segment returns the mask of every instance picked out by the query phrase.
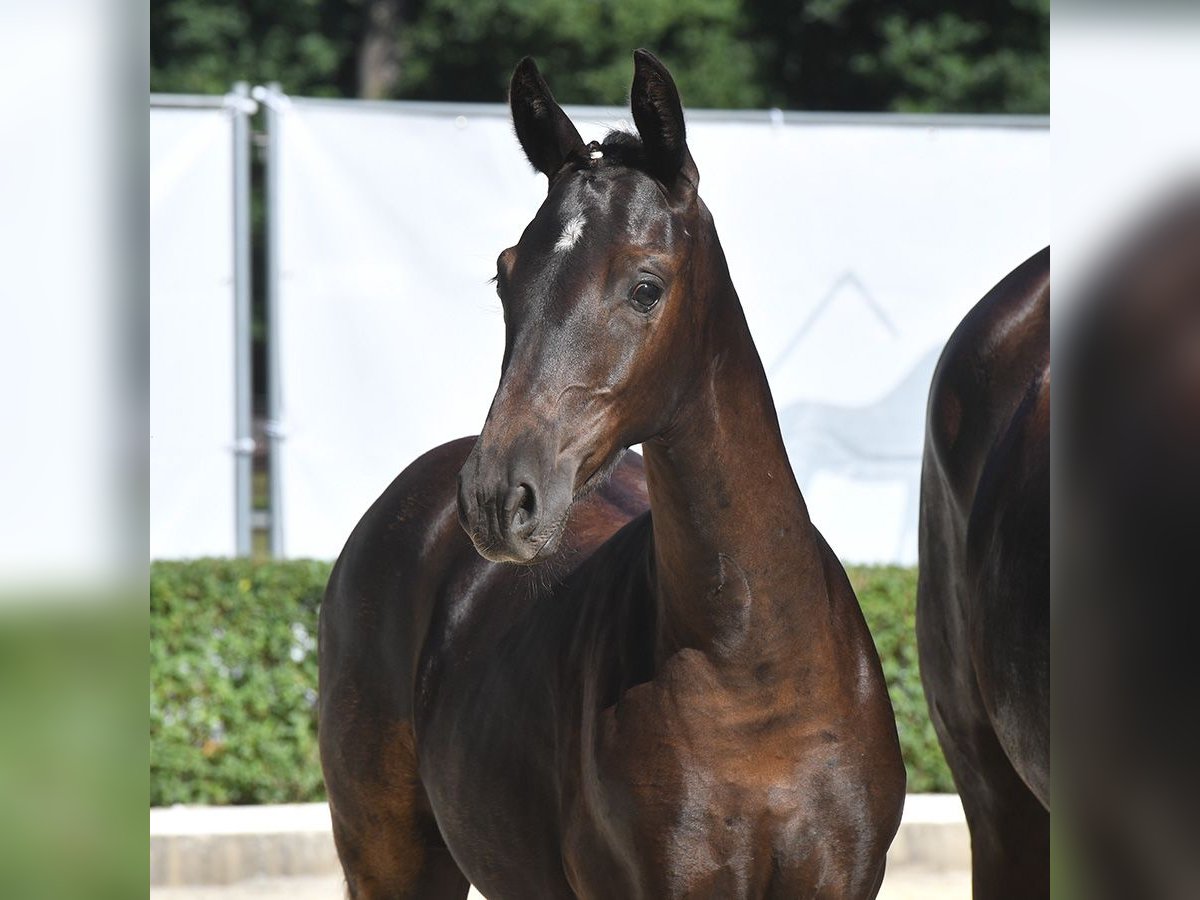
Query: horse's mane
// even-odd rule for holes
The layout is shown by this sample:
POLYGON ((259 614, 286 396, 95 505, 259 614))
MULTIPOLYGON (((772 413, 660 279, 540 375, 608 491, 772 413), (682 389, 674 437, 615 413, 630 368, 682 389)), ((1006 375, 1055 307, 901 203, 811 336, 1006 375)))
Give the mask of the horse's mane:
POLYGON ((649 174, 648 164, 643 143, 639 136, 630 132, 618 129, 612 129, 606 134, 599 146, 607 160, 622 166, 639 170, 649 174))

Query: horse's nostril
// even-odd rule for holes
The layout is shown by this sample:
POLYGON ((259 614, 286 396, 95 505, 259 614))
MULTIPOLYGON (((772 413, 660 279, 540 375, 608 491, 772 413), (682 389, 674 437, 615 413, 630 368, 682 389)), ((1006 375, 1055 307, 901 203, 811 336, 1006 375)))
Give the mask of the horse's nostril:
POLYGON ((522 484, 518 487, 523 490, 524 495, 521 501, 519 508, 530 516, 533 516, 536 511, 535 493, 532 487, 527 484, 522 484))
POLYGON ((515 487, 510 498, 509 508, 511 512, 511 527, 514 532, 530 531, 536 522, 536 495, 531 485, 522 482, 515 487))

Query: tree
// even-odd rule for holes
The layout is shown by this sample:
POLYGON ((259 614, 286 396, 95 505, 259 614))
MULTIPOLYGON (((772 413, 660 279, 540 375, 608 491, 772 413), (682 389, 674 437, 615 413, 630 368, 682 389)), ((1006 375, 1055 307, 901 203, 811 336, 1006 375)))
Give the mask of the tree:
POLYGON ((401 0, 368 0, 366 32, 359 49, 358 62, 358 79, 359 95, 367 99, 379 99, 389 97, 396 88, 401 70, 397 35, 401 26, 403 5, 401 0))
POLYGON ((686 102, 692 106, 735 107, 762 106, 765 97, 740 0, 608 0, 602 3, 573 0, 428 0, 401 38, 406 62, 398 90, 407 97, 453 100, 503 100, 513 65, 525 55, 534 55, 561 103, 624 105, 632 76, 631 50, 644 46, 659 54, 671 68, 686 102))
POLYGON ((151 90, 160 92, 223 93, 238 79, 258 83, 278 81, 290 92, 318 96, 354 96, 357 89, 356 51, 365 28, 365 0, 155 0, 151 7, 151 90))
POLYGON ((943 112, 1047 112, 1049 103, 1049 0, 907 0, 902 5, 879 0, 156 0, 151 15, 151 81, 154 91, 223 93, 234 80, 277 81, 297 95, 394 97, 487 102, 502 101, 513 65, 527 53, 536 57, 562 103, 624 104, 631 79, 630 50, 643 45, 660 55, 672 69, 688 107, 777 107, 808 110, 887 110, 943 112))
POLYGON ((753 23, 752 30, 762 47, 762 75, 771 105, 798 109, 1037 113, 1049 112, 1049 0, 907 0, 903 5, 876 0, 749 0, 746 7, 753 23))

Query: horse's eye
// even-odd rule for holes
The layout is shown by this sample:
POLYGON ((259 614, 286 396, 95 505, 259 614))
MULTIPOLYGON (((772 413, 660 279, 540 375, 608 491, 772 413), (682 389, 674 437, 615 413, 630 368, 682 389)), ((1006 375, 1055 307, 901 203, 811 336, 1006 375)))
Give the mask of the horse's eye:
POLYGON ((648 312, 659 302, 663 292, 662 287, 652 282, 642 281, 635 286, 631 294, 631 302, 639 311, 648 312))

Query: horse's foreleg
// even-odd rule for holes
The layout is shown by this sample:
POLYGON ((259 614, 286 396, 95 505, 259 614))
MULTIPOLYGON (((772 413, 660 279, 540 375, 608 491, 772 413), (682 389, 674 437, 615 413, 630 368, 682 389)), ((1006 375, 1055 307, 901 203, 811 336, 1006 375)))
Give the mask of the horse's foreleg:
POLYGON ((325 734, 323 753, 335 841, 346 879, 349 896, 355 900, 418 900, 461 900, 468 895, 469 885, 445 846, 428 807, 417 772, 411 723, 399 722, 383 728, 373 727, 371 738, 360 744, 353 729, 341 733, 336 741, 325 734), (370 745, 374 752, 363 752, 370 745))

